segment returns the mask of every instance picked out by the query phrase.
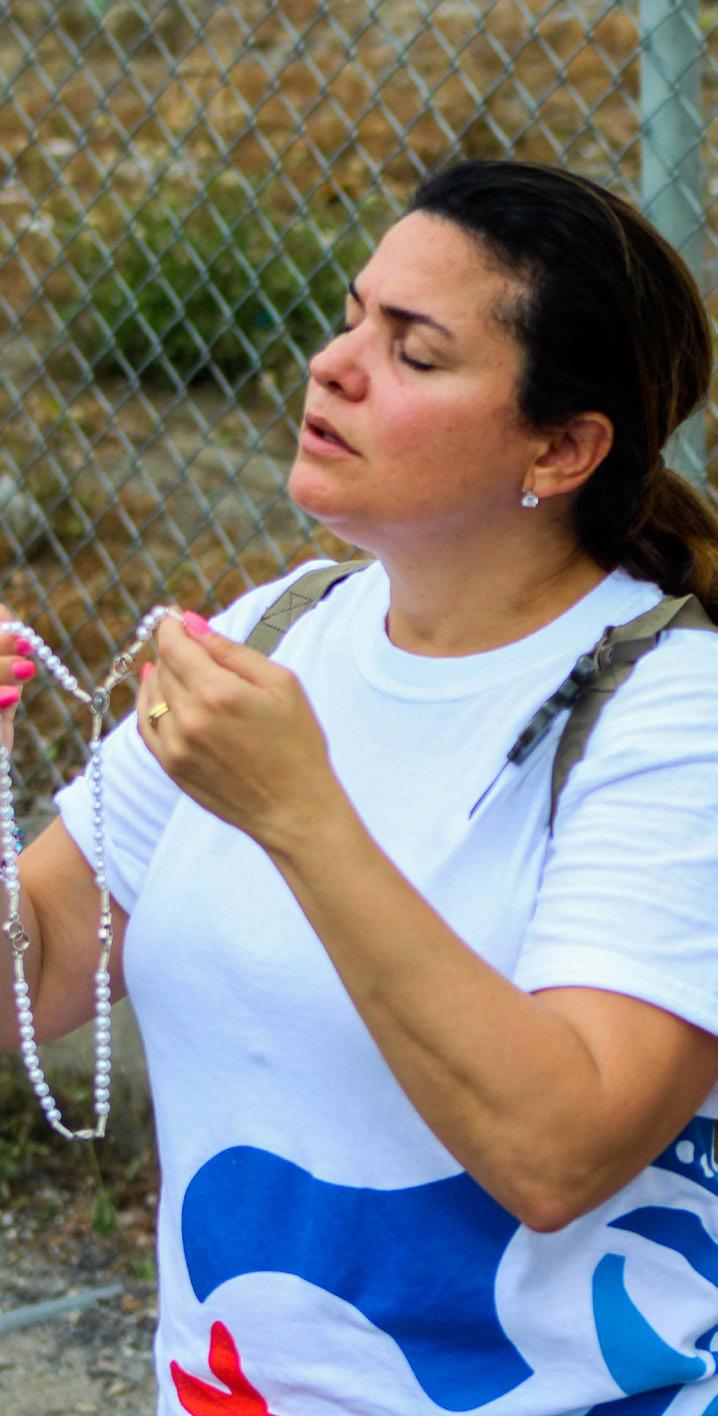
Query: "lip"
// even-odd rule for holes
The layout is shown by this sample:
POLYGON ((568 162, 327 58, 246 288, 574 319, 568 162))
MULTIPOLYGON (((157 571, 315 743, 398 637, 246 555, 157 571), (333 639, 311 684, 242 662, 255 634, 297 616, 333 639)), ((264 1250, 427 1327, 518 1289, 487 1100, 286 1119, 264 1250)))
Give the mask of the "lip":
POLYGON ((301 436, 301 445, 310 452, 329 457, 357 456, 358 452, 346 440, 336 427, 327 418, 307 411, 301 436), (327 432, 336 442, 329 441, 320 435, 327 432))

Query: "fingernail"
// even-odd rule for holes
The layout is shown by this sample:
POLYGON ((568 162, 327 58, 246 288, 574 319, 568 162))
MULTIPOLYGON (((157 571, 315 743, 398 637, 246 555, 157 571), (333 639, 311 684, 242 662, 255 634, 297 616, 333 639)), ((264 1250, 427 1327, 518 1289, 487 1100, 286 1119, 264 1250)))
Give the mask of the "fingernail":
POLYGON ((153 670, 154 665, 150 662, 145 662, 142 666, 140 672, 140 678, 141 682, 145 682, 153 670))
POLYGON ((20 689, 10 687, 0 688, 0 710, 13 706, 19 702, 20 698, 20 689))
POLYGON ((36 675, 37 671, 35 664, 25 658, 13 661, 11 670, 13 677, 18 681, 26 681, 31 679, 36 675))
POLYGON ((20 654, 25 655, 34 651, 31 643, 25 636, 15 636, 15 648, 17 653, 20 654))
POLYGON ((183 611, 183 622, 186 629, 189 634, 194 637, 201 637, 210 632, 211 627, 206 619, 197 613, 190 610, 183 611))

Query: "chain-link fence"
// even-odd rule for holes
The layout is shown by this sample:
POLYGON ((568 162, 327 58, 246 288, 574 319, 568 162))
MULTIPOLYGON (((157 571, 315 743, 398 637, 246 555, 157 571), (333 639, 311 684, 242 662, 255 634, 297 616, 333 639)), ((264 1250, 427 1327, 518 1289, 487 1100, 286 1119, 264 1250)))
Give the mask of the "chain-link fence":
MULTIPOLYGON (((338 317, 347 280, 364 261, 377 233, 426 171, 449 155, 514 155, 572 166, 644 203, 687 251, 711 300, 716 279, 716 224, 709 202, 718 182, 718 5, 689 0, 617 4, 594 0, 353 0, 211 1, 205 0, 4 0, 0 22, 0 65, 5 87, 0 139, 5 174, 0 193, 0 451, 0 537, 4 559, 4 600, 39 629, 82 679, 92 682, 144 609, 161 598, 208 609, 311 554, 346 551, 289 504, 282 491, 295 440, 306 359, 338 317)), ((80 759, 85 723, 42 683, 30 692, 19 765, 27 793, 46 793, 80 759)), ((715 446, 716 405, 683 447, 694 472, 715 446)))

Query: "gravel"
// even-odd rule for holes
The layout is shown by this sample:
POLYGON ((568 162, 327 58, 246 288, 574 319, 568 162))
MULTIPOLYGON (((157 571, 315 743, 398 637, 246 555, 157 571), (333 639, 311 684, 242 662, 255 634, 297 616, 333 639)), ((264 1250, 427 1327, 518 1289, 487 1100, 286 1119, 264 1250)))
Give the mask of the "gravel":
POLYGON ((0 1334, 0 1410, 8 1416, 153 1416, 156 1400, 152 1360, 152 1340, 157 1311, 152 1256, 153 1203, 123 1210, 110 1237, 102 1239, 92 1229, 93 1194, 86 1186, 81 1194, 67 1194, 53 1184, 41 1183, 33 1196, 8 1206, 0 1216, 0 1311, 5 1314, 97 1288, 119 1285, 120 1293, 84 1308, 60 1314, 47 1321, 0 1334))

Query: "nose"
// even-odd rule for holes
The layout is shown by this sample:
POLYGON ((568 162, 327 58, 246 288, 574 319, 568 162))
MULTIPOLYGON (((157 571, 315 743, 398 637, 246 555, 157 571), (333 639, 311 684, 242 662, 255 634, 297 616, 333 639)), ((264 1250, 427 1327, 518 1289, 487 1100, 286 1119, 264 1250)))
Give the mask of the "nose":
POLYGON ((339 394, 351 401, 359 401, 365 396, 368 386, 368 374, 360 354, 357 338, 360 331, 353 329, 338 334, 310 359, 309 368, 311 378, 326 390, 339 394))

